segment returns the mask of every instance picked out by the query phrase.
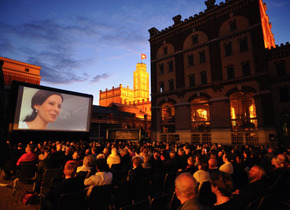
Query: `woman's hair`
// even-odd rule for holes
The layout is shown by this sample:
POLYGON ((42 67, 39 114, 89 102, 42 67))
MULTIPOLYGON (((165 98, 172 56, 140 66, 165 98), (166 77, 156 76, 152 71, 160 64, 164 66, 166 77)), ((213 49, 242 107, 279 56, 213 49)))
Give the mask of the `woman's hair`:
POLYGON ((31 100, 31 107, 33 111, 31 114, 26 116, 24 120, 25 122, 29 122, 34 120, 36 118, 37 114, 37 112, 35 108, 33 107, 36 105, 41 105, 52 95, 57 95, 61 97, 63 102, 63 98, 62 94, 55 92, 44 90, 38 90, 33 96, 31 100))
POLYGON ((92 155, 88 155, 84 157, 83 161, 83 165, 87 166, 88 167, 92 167, 94 164, 95 160, 93 156, 92 155))
POLYGON ((218 189, 224 197, 225 196, 230 197, 232 193, 233 185, 232 180, 230 175, 221 171, 214 171, 211 175, 211 183, 213 186, 218 188, 218 189))

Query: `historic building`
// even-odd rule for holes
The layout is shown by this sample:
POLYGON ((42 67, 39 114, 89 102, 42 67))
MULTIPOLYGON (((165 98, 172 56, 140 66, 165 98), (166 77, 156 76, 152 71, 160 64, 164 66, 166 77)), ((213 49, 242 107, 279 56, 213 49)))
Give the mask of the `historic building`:
POLYGON ((260 0, 227 0, 216 5, 214 0, 204 1, 207 7, 205 11, 183 20, 180 15, 173 17, 174 24, 165 29, 160 31, 154 27, 149 29, 151 53, 151 97, 152 105, 151 139, 158 141, 166 141, 170 142, 178 140, 183 142, 202 143, 241 144, 267 144, 277 136, 281 139, 283 134, 289 137, 289 55, 289 44, 276 48, 271 28, 271 24, 266 13, 266 5, 260 0), (276 116, 277 112, 280 117, 276 116))
POLYGON ((4 62, 2 68, 5 86, 10 86, 13 80, 18 81, 39 85, 41 80, 40 71, 41 67, 34 65, 18 61, 3 57, 0 57, 0 61, 1 60, 4 62))
POLYGON ((283 44, 272 49, 266 50, 267 59, 269 71, 271 84, 271 90, 272 94, 275 117, 275 125, 277 132, 278 139, 282 142, 290 146, 290 45, 288 41, 285 45, 283 44))
POLYGON ((148 117, 151 117, 151 103, 149 100, 149 73, 147 72, 147 68, 145 63, 137 63, 136 68, 133 74, 133 89, 128 88, 130 86, 124 87, 120 83, 119 87, 113 87, 109 90, 107 89, 104 91, 100 90, 99 99, 99 106, 108 106, 112 103, 127 105, 128 109, 131 106, 136 107, 142 111, 142 112, 146 113, 148 117))

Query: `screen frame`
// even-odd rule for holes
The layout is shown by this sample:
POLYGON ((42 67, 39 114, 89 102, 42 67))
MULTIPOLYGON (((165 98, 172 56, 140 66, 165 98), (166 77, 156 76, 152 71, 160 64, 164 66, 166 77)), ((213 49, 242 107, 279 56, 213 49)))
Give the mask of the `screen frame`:
POLYGON ((11 85, 10 92, 9 103, 8 101, 9 107, 8 114, 9 128, 9 132, 12 138, 22 139, 23 138, 30 138, 34 139, 34 137, 38 138, 49 139, 53 138, 53 139, 57 138, 68 139, 66 138, 73 139, 85 139, 89 138, 89 134, 90 132, 92 115, 93 105, 93 95, 60 89, 55 88, 51 87, 28 83, 16 81, 13 81, 11 85), (85 131, 75 130, 59 130, 55 129, 51 130, 43 130, 21 129, 15 127, 16 122, 18 124, 20 120, 20 112, 22 104, 22 97, 24 88, 32 88, 36 89, 56 92, 61 94, 65 94, 71 96, 78 96, 83 97, 89 100, 88 105, 87 119, 86 127, 85 131), (14 118, 18 115, 18 119, 14 118), (22 91, 22 93, 19 92, 22 91))

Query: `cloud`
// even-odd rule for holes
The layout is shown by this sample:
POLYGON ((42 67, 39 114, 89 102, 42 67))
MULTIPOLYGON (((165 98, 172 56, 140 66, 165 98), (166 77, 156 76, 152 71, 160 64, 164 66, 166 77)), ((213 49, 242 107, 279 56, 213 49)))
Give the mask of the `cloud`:
MULTIPOLYGON (((4 22, 0 20, 0 27, 6 32, 0 34, 0 43, 1 49, 5 49, 2 56, 36 65, 41 67, 41 81, 57 84, 67 84, 87 81, 93 83, 97 83, 110 77, 106 73, 98 72, 96 76, 92 76, 91 72, 95 69, 100 69, 99 66, 93 66, 99 63, 97 59, 104 59, 105 55, 109 55, 117 60, 119 60, 126 56, 124 53, 120 55, 120 51, 136 52, 136 49, 143 49, 148 46, 147 30, 145 34, 141 29, 138 20, 131 20, 139 26, 125 27, 125 22, 119 19, 120 24, 116 24, 112 25, 109 20, 103 19, 104 20, 90 18, 83 15, 71 15, 68 20, 59 18, 51 19, 48 18, 21 22, 14 24, 8 21, 4 22)), ((103 69, 103 71, 108 71, 108 69, 103 69)))
POLYGON ((104 79, 108 79, 110 77, 107 73, 103 73, 105 74, 98 75, 94 77, 91 81, 91 83, 97 83, 104 79))

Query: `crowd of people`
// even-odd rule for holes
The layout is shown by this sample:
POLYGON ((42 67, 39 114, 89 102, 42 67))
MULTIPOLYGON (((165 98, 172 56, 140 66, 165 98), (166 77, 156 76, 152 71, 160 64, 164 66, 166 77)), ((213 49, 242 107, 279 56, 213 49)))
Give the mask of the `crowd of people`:
POLYGON ((87 189, 88 197, 93 187, 111 184, 116 185, 124 181, 136 181, 146 178, 151 179, 156 174, 176 173, 175 187, 172 191, 180 203, 179 209, 245 209, 269 193, 282 202, 290 204, 287 195, 289 195, 289 149, 282 146, 268 146, 262 145, 256 146, 244 145, 229 146, 225 145, 211 144, 168 143, 164 142, 159 143, 114 141, 87 142, 83 141, 73 142, 46 141, 35 144, 31 142, 27 144, 19 143, 15 145, 8 143, 10 150, 10 157, 0 164, 5 173, 5 179, 10 179, 16 175, 17 167, 26 162, 34 161, 37 166, 37 176, 35 182, 35 191, 40 194, 44 174, 47 169, 58 168, 63 172, 63 178, 53 180, 48 191, 44 196, 44 208, 52 208, 56 205, 61 194, 83 189, 87 189))

